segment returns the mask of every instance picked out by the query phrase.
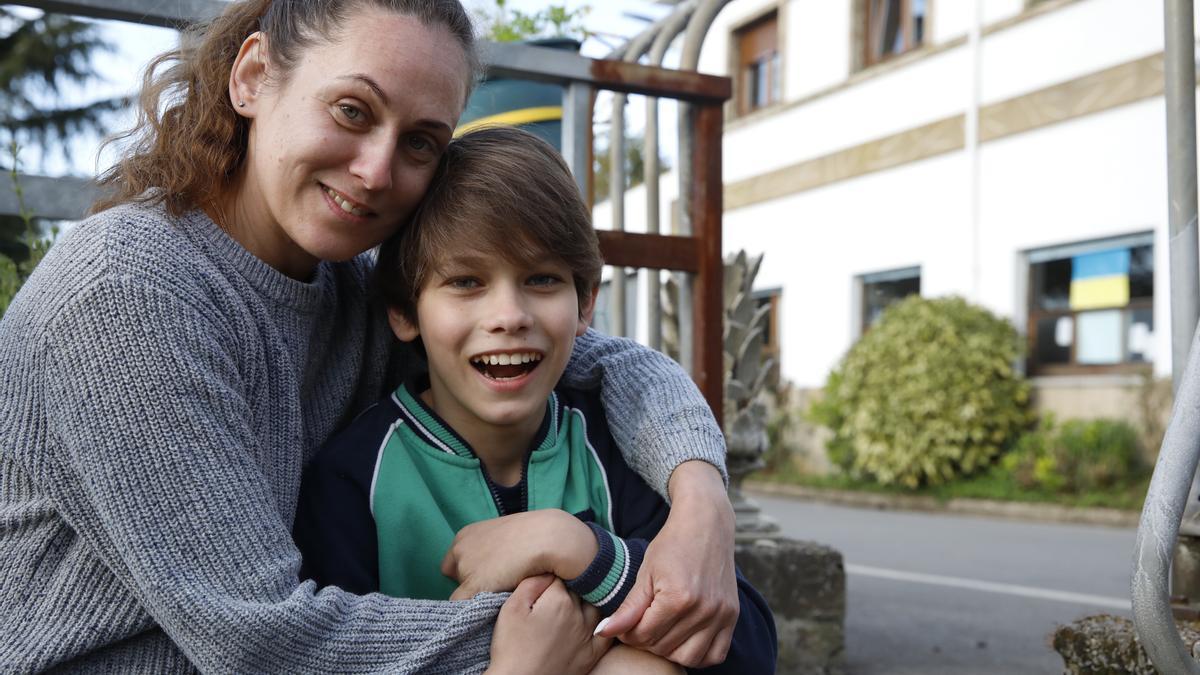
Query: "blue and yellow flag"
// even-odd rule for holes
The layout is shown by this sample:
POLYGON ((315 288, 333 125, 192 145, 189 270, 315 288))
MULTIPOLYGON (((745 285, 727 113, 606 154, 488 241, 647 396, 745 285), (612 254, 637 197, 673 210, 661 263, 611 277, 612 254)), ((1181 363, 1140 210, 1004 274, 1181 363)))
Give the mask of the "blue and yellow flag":
POLYGON ((1069 301, 1071 310, 1085 310, 1118 307, 1122 307, 1128 304, 1130 296, 1129 271, 1130 267, 1130 249, 1120 248, 1079 255, 1072 258, 1072 272, 1069 301))

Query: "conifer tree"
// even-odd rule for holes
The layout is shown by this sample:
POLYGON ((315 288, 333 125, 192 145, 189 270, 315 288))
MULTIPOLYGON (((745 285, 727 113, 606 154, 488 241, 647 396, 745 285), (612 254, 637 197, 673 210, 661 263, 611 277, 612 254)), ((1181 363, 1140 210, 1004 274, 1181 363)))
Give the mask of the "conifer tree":
MULTIPOLYGON (((108 98, 80 104, 63 100, 68 85, 82 85, 97 77, 91 59, 96 52, 110 50, 97 25, 56 14, 35 15, 0 5, 0 132, 3 136, 3 151, 0 155, 0 166, 7 189, 20 190, 16 172, 22 159, 20 149, 35 148, 70 159, 69 140, 73 135, 84 132, 103 132, 107 114, 128 104, 125 98, 108 98)), ((32 213, 18 215, 0 214, 0 315, 7 308, 12 296, 47 248, 32 213)))

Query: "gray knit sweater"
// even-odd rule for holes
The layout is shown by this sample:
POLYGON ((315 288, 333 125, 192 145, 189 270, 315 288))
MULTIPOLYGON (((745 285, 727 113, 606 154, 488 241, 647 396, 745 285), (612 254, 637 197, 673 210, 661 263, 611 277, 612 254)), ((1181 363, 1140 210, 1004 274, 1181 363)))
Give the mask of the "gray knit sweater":
MULTIPOLYGON (((54 246, 0 322, 0 673, 58 668, 94 672, 346 672, 377 671, 470 672, 485 668, 493 620, 506 595, 484 594, 463 603, 399 600, 376 594, 362 597, 298 582, 299 555, 290 536, 302 466, 330 434, 383 392, 390 332, 365 299, 367 259, 319 266, 311 283, 293 281, 249 254, 200 212, 174 222, 159 209, 125 206, 89 218, 54 246)), ((565 378, 574 387, 600 384, 615 438, 630 451, 629 463, 662 493, 671 468, 688 458, 723 463, 722 435, 683 372, 655 352, 590 333, 580 340, 565 378)))

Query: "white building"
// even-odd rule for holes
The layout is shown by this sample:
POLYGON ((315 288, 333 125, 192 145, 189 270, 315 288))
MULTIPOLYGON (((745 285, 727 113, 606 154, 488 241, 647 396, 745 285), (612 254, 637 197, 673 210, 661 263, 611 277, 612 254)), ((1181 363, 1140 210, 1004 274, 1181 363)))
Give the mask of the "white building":
MULTIPOLYGON (((885 304, 913 291, 929 297, 957 294, 1011 319, 1029 343, 1028 369, 1042 405, 1067 416, 1132 416, 1132 395, 1147 372, 1170 376, 1167 194, 1162 3, 1149 0, 979 0, 979 17, 973 0, 733 0, 717 18, 701 55, 701 71, 733 77, 735 98, 728 108, 724 142, 724 249, 767 254, 756 284, 777 303, 772 339, 778 345, 782 376, 802 388, 816 388, 885 304), (1097 263, 1110 277, 1093 296, 1079 284, 1097 263)), ((637 231, 644 200, 639 188, 626 199, 627 228, 637 231)), ((676 180, 671 174, 663 179, 663 223, 667 223, 676 180)), ((609 221, 608 206, 602 203, 595 214, 599 228, 609 221)))

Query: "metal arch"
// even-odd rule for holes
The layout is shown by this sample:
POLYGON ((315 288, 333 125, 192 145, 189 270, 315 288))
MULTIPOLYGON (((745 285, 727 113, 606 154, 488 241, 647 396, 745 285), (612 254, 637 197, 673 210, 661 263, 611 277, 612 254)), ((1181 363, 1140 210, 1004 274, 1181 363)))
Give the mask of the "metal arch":
POLYGON ((1200 667, 1181 640, 1170 604, 1170 572, 1181 524, 1187 513, 1189 532, 1195 531, 1196 498, 1192 491, 1200 450, 1200 333, 1196 332, 1200 287, 1197 270, 1197 216, 1194 21, 1192 0, 1164 0, 1164 9, 1170 249, 1172 367, 1176 399, 1142 512, 1134 548, 1131 596, 1136 631, 1154 666, 1162 673, 1200 673, 1200 667), (1184 367, 1185 344, 1192 345, 1184 367))
MULTIPOLYGON (((690 131, 697 126, 697 116, 695 107, 681 102, 678 112, 680 134, 679 139, 679 166, 677 172, 679 184, 679 203, 681 207, 678 221, 679 235, 690 236, 694 229, 694 214, 690 208, 694 198, 695 136, 690 131)), ((679 69, 696 71, 703 41, 716 16, 730 0, 702 0, 688 22, 679 69)), ((693 333, 682 328, 695 322, 695 318, 692 314, 694 304, 692 279, 683 275, 679 275, 679 341, 680 359, 686 368, 694 361, 695 343, 693 333)))
MULTIPOLYGON (((659 147, 659 98, 647 96, 646 101, 646 124, 644 140, 646 151, 644 155, 644 170, 646 177, 646 205, 647 233, 657 234, 661 231, 660 216, 659 147)), ((655 39, 649 53, 649 64, 660 68, 667 50, 676 37, 684 30, 698 4, 698 0, 687 0, 668 19, 655 39)), ((648 278, 646 293, 649 311, 647 322, 650 326, 649 345, 655 349, 662 349, 662 316, 660 275, 652 272, 648 278)), ((695 133, 691 129, 679 132, 695 133)))
MULTIPOLYGON (((609 199, 613 231, 625 231, 625 205, 624 201, 626 176, 625 163, 625 111, 628 97, 625 93, 613 92, 609 142, 609 199)), ((689 0, 685 4, 678 6, 667 16, 657 21, 626 44, 613 50, 608 57, 636 63, 654 46, 658 45, 663 35, 669 35, 667 43, 677 35, 695 7, 698 0, 689 0)), ((645 139, 645 184, 647 188, 648 215, 651 211, 650 184, 654 183, 653 228, 647 227, 647 233, 658 234, 658 185, 655 179, 658 175, 657 116, 657 98, 649 97, 647 107, 654 106, 655 139, 645 139), (654 157, 652 166, 648 157, 654 157)), ((610 329, 614 335, 625 336, 629 333, 626 323, 626 268, 614 268, 610 289, 610 329)), ((658 271, 650 271, 647 297, 649 310, 648 328, 650 346, 655 349, 661 349, 661 308, 659 294, 658 271)), ((662 57, 661 53, 657 60, 651 59, 650 65, 661 66, 662 57)), ((680 129, 681 134, 688 131, 680 129)))
POLYGON ((1192 341, 1190 358, 1182 376, 1170 423, 1167 429, 1144 505, 1136 537, 1131 584, 1131 598, 1136 631, 1154 666, 1162 673, 1200 673, 1200 667, 1183 644, 1175 624, 1169 600, 1169 571, 1184 506, 1200 454, 1200 332, 1192 341))

